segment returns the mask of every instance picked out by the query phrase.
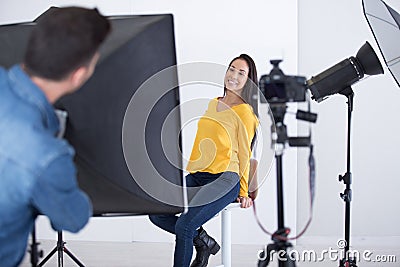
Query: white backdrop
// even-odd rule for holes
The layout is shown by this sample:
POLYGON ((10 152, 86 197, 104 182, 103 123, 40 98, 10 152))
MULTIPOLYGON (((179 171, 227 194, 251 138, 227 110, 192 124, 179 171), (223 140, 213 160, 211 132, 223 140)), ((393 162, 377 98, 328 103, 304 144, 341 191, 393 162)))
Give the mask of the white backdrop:
MULTIPOLYGON (((354 55, 365 40, 369 40, 376 49, 372 36, 362 15, 361 1, 298 1, 293 0, 215 1, 207 0, 201 1, 155 0, 149 1, 127 0, 111 1, 90 0, 76 1, 36 1, 8 0, 0 2, 0 24, 32 20, 50 6, 79 5, 97 8, 106 15, 172 13, 174 16, 178 64, 190 62, 203 61, 226 65, 233 57, 241 53, 248 53, 255 59, 260 76, 270 71, 269 59, 283 58, 282 68, 286 74, 315 75, 345 58, 354 55)), ((400 197, 395 191, 399 185, 399 171, 394 167, 399 141, 395 138, 400 126, 394 115, 400 111, 396 101, 400 93, 385 68, 386 75, 370 78, 354 86, 356 94, 353 118, 353 153, 354 199, 352 203, 353 235, 369 240, 385 239, 393 240, 400 235, 396 227, 400 222, 400 218, 392 209, 400 197)), ((308 232, 299 242, 320 242, 340 239, 343 234, 343 202, 338 196, 344 186, 337 181, 337 175, 345 172, 346 160, 346 104, 343 98, 335 96, 320 104, 313 104, 313 108, 319 115, 317 124, 313 126, 313 137, 317 167, 317 191, 313 222, 308 232)), ((83 231, 75 235, 67 234, 66 239, 92 240, 173 242, 173 237, 155 228, 145 216, 123 218, 93 218, 83 231)), ((294 229, 303 227, 308 213, 306 151, 291 148, 286 150, 284 157, 284 168, 286 225, 294 229)), ((243 244, 264 244, 270 242, 270 238, 262 233, 255 223, 252 210, 233 210, 233 242, 243 244)), ((270 230, 276 229, 275 174, 274 167, 261 189, 260 196, 257 202, 260 217, 270 230)), ((203 96, 212 97, 222 94, 219 90, 205 92, 192 86, 188 88, 181 88, 181 101, 203 96)), ((39 238, 56 238, 45 217, 39 219, 37 225, 39 238)), ((219 238, 219 218, 215 218, 206 225, 207 231, 219 238)), ((288 118, 286 122, 291 135, 297 134, 296 120, 288 118)), ((188 133, 184 138, 184 151, 190 150, 192 136, 188 133)), ((267 123, 265 106, 260 107, 261 123, 267 123)), ((266 169, 269 162, 260 162, 266 169)))
MULTIPOLYGON (((355 92, 351 142, 353 185, 353 200, 351 204, 351 244, 396 244, 400 244, 400 217, 395 208, 400 201, 400 194, 398 194, 400 171, 396 166, 400 144, 400 140, 396 137, 400 129, 399 115, 400 109, 398 102, 400 98, 400 91, 391 76, 382 59, 385 75, 373 76, 361 81, 352 87, 355 92)), ((300 243, 328 241, 334 246, 337 240, 344 237, 344 201, 338 197, 344 190, 344 184, 338 181, 338 174, 346 173, 347 106, 345 97, 336 95, 318 104, 313 102, 313 108, 319 115, 318 122, 314 127, 315 154, 317 162, 316 197, 313 223, 300 243)), ((321 1, 299 1, 299 61, 299 72, 309 76, 316 75, 344 59, 356 55, 357 50, 368 40, 380 57, 379 50, 363 14, 361 1, 351 1, 341 0, 335 1, 323 0, 321 1)), ((302 210, 308 202, 304 196, 304 186, 298 186, 298 225, 306 220, 302 210)), ((298 184, 302 185, 306 179, 304 165, 300 164, 306 160, 306 154, 299 154, 299 169, 298 184)), ((400 2, 387 0, 387 3, 400 12, 400 2)), ((398 43, 400 40, 387 40, 398 43)))
MULTIPOLYGON (((253 1, 249 3, 241 1, 164 1, 160 0, 149 1, 41 1, 28 2, 20 1, 2 1, 0 5, 0 23, 5 24, 32 20, 52 5, 61 6, 76 4, 91 7, 97 6, 100 11, 107 15, 128 14, 147 14, 170 13, 174 14, 177 54, 178 64, 192 62, 203 61, 227 65, 231 59, 241 53, 247 53, 254 58, 260 75, 271 71, 269 60, 279 58, 284 59, 282 66, 285 72, 295 74, 297 63, 297 10, 296 1, 291 0, 279 1, 253 1)), ((172 236, 159 230, 150 223, 146 216, 124 218, 93 218, 83 231, 76 235, 66 234, 66 239, 129 241, 174 241, 172 236)), ((252 210, 233 210, 233 243, 251 243, 262 244, 269 243, 270 238, 264 235, 256 225, 252 210)), ((266 225, 271 231, 276 229, 275 193, 274 172, 273 170, 262 188, 258 202, 260 216, 266 225)), ((296 202, 296 159, 297 155, 294 150, 287 154, 288 166, 294 166, 286 171, 287 213, 287 224, 295 228, 296 214, 295 208, 296 202)), ((222 94, 222 90, 202 90, 202 87, 191 86, 181 88, 181 102, 200 97, 214 97, 222 94)), ((38 238, 54 238, 55 234, 50 228, 47 219, 41 218, 37 221, 38 238)), ((219 226, 220 218, 214 218, 206 226, 206 230, 220 239, 219 226)), ((193 134, 188 131, 184 135, 184 152, 189 153, 192 144, 193 134)), ((265 104, 259 109, 262 114, 261 122, 268 128, 270 127, 265 104)), ((271 162, 260 162, 264 169, 269 170, 271 162)), ((296 126, 293 120, 290 131, 295 132, 296 126)))

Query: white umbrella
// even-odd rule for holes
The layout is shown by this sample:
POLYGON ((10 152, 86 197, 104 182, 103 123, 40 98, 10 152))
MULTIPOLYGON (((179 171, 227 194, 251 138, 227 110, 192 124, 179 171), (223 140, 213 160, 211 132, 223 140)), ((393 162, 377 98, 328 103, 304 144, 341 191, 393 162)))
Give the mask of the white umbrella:
POLYGON ((386 64, 388 68, 399 87, 400 87, 400 17, 399 13, 392 8, 383 1, 381 0, 363 0, 363 8, 364 14, 386 64))

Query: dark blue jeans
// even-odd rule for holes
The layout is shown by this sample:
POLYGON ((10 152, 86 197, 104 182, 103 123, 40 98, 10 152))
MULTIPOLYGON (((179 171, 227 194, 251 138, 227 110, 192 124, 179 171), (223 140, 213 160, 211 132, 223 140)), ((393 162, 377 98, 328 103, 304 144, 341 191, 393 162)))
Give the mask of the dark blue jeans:
POLYGON ((189 267, 193 252, 193 240, 197 233, 197 229, 217 214, 238 197, 240 187, 238 174, 233 172, 226 172, 218 174, 214 174, 199 172, 198 173, 190 174, 186 176, 189 198, 189 207, 187 213, 183 213, 179 216, 171 214, 163 215, 150 215, 149 218, 155 225, 166 231, 176 235, 176 240, 174 256, 174 267, 189 267))

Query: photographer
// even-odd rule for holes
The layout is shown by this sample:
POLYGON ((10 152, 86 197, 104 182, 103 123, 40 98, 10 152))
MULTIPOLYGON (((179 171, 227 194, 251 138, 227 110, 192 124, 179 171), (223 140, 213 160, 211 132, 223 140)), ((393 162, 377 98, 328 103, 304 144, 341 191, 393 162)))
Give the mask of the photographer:
POLYGON ((99 57, 98 49, 110 31, 110 22, 96 10, 74 7, 51 9, 39 18, 30 36, 23 64, 13 66, 10 70, 0 69, 0 218, 0 266, 16 266, 22 261, 26 248, 28 237, 36 218, 40 214, 46 215, 56 231, 67 230, 76 233, 85 226, 91 215, 91 204, 87 196, 77 187, 76 172, 73 161, 74 151, 66 141, 56 137, 60 125, 52 105, 61 97, 77 90, 92 74, 99 57))

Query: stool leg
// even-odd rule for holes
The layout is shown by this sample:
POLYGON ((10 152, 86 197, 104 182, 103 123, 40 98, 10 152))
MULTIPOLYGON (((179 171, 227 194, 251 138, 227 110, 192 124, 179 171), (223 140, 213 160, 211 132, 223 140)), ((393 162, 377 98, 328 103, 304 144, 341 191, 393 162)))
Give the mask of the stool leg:
POLYGON ((224 267, 231 267, 231 212, 229 209, 225 209, 222 211, 221 220, 221 232, 222 238, 221 236, 222 242, 222 250, 221 248, 222 254, 222 263, 224 267))

